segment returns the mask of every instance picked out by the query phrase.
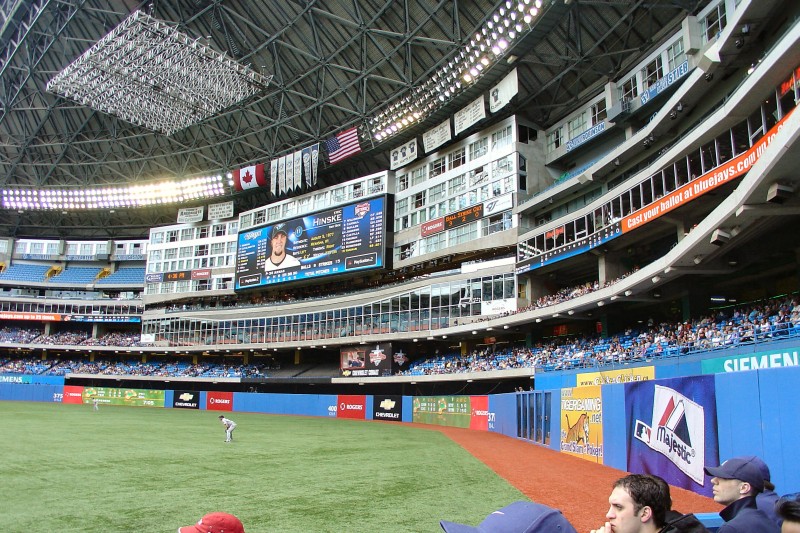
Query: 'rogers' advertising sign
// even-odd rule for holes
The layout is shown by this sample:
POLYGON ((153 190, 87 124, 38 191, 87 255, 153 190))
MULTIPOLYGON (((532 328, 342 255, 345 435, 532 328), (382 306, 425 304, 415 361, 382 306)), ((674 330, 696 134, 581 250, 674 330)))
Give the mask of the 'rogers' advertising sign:
POLYGON ((65 385, 63 390, 63 394, 62 403, 69 404, 82 404, 83 402, 82 396, 84 387, 80 386, 65 385))
POLYGON ((366 419, 366 395, 338 395, 338 404, 336 417, 340 418, 361 419, 366 419))
POLYGON ((233 411, 233 392, 208 392, 206 398, 206 409, 216 411, 233 411))

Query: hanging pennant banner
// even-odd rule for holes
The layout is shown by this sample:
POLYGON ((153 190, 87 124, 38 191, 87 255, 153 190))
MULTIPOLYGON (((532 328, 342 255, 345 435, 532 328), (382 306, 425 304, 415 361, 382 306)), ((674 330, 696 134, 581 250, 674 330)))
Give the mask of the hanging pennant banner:
POLYGON ((482 94, 481 96, 462 109, 456 112, 454 119, 454 133, 457 135, 486 117, 484 101, 484 97, 482 94))
POLYGON ((489 104, 490 112, 494 113, 498 111, 508 104, 513 97, 518 93, 518 84, 517 71, 516 68, 491 89, 490 93, 489 104))
POLYGON ((404 166, 417 158, 417 141, 416 138, 396 148, 391 151, 390 162, 390 169, 393 170, 400 168, 404 166))
POLYGON ((450 120, 449 118, 442 123, 423 134, 423 143, 425 152, 427 153, 432 151, 451 139, 450 120))

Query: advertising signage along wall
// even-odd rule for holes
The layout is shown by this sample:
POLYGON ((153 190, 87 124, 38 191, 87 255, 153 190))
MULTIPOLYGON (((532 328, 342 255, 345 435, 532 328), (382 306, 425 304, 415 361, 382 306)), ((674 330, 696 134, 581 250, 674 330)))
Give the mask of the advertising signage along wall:
POLYGON ((239 233, 235 277, 235 289, 240 290, 290 281, 296 281, 383 267, 385 246, 387 198, 379 197, 285 221, 272 225, 239 233))

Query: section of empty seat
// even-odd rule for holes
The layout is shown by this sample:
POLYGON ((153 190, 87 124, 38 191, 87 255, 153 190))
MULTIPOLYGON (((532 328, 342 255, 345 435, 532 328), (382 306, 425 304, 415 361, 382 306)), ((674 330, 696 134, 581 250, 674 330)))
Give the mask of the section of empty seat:
POLYGON ((17 264, 13 264, 0 274, 0 281, 12 281, 35 282, 44 282, 46 273, 50 269, 50 265, 17 264))
POLYGON ((97 285, 123 285, 134 284, 144 286, 145 271, 145 267, 128 267, 126 268, 121 268, 102 279, 98 280, 97 285))

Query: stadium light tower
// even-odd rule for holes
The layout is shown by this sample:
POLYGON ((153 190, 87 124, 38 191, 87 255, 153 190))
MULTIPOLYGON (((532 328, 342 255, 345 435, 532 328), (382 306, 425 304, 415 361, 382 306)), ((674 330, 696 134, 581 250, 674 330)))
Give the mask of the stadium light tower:
POLYGON ((204 120, 265 90, 273 77, 262 75, 186 35, 170 24, 136 10, 114 29, 54 77, 47 85, 47 90, 96 110, 116 116, 127 121, 168 135, 204 120))

